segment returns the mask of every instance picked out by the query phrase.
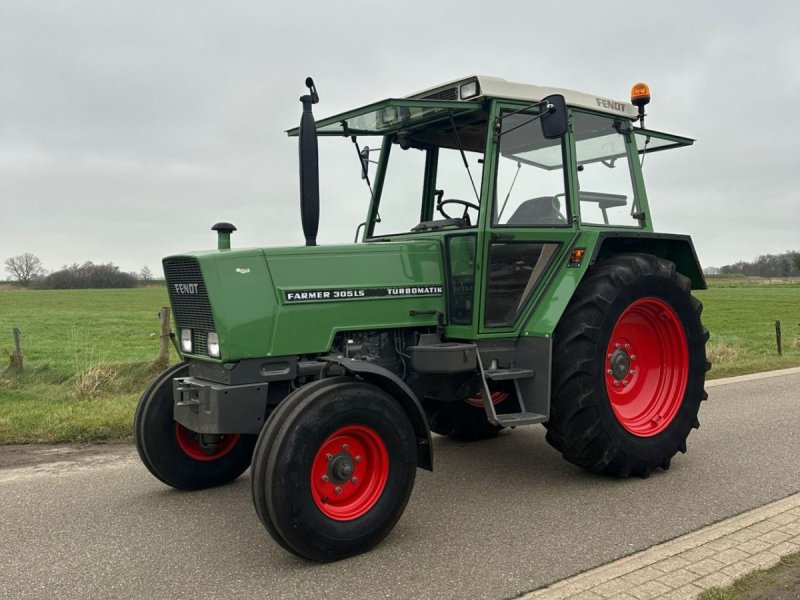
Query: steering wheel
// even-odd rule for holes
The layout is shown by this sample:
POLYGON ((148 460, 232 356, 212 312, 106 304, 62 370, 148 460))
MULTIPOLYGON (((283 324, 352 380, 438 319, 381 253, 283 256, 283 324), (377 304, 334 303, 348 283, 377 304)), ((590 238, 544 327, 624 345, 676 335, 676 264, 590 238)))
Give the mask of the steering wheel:
POLYGON ((480 210, 479 206, 471 202, 459 199, 452 198, 450 199, 445 199, 438 202, 436 208, 446 219, 454 219, 443 210, 444 205, 449 204, 458 204, 465 207, 464 213, 461 218, 464 219, 468 219, 467 209, 471 208, 477 211, 480 210))

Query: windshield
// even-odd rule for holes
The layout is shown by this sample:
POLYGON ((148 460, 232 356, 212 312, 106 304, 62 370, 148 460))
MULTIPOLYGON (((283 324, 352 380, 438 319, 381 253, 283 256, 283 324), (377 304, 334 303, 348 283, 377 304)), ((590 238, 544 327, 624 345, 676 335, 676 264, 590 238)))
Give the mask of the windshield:
POLYGON ((381 154, 382 180, 376 191, 378 205, 376 218, 370 236, 384 236, 453 228, 473 228, 477 223, 487 125, 486 113, 481 110, 474 110, 467 114, 455 115, 449 112, 446 117, 420 126, 402 129, 385 137, 383 150, 381 154))

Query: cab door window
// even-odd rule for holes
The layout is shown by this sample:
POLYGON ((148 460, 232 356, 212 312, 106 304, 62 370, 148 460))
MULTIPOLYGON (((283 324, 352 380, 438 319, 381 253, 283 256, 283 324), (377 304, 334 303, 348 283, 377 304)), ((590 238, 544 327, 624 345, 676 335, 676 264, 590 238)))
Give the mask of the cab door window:
POLYGON ((565 189, 562 143, 561 139, 549 140, 543 136, 539 119, 529 112, 503 115, 500 141, 495 192, 495 204, 492 224, 512 226, 565 226, 569 223, 565 189))

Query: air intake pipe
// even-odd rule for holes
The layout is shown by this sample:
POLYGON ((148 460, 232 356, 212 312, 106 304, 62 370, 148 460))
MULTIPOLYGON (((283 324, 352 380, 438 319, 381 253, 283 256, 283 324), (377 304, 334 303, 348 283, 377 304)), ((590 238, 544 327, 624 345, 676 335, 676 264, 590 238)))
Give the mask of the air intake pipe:
POLYGON ((311 106, 319 101, 316 89, 312 77, 307 77, 305 83, 309 90, 309 94, 300 98, 303 108, 299 130, 299 160, 301 215, 302 226, 307 246, 315 246, 319 220, 319 189, 318 148, 316 126, 311 106))

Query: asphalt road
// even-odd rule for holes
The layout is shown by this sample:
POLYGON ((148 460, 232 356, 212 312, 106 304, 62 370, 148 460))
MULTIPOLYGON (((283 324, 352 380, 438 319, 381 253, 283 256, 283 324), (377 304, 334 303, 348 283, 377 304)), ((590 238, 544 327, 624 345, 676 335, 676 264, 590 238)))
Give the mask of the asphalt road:
POLYGON ((675 457, 670 472, 657 472, 648 479, 615 480, 588 474, 568 464, 545 443, 543 427, 535 426, 502 433, 497 439, 473 445, 435 439, 435 472, 419 471, 415 491, 399 525, 379 547, 365 555, 328 565, 309 564, 286 553, 264 532, 251 505, 249 474, 227 487, 192 493, 175 492, 148 475, 131 448, 119 447, 79 459, 0 469, 0 598, 318 598, 510 598, 728 517, 800 491, 800 373, 764 379, 714 386, 700 412, 702 426, 689 437, 689 453, 675 457))

